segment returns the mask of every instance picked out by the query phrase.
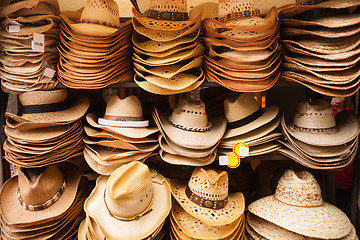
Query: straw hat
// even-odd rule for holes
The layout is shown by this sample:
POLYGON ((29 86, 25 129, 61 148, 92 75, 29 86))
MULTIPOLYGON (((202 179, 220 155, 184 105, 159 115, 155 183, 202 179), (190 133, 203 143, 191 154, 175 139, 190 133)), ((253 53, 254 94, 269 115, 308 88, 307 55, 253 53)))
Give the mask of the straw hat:
POLYGON ((160 125, 169 139, 178 145, 189 148, 200 149, 209 148, 215 145, 222 137, 225 131, 226 123, 224 116, 208 117, 205 110, 205 105, 201 99, 199 101, 191 100, 187 98, 181 98, 170 116, 168 116, 163 112, 159 112, 158 114, 160 121, 160 125))
MULTIPOLYGON (((87 0, 86 4, 83 10, 80 18, 79 23, 73 23, 69 25, 75 32, 86 35, 92 36, 103 37, 111 35, 115 33, 120 27, 119 11, 118 6, 116 2, 112 0, 87 0)), ((67 18, 66 16, 62 16, 63 18, 67 18)))
POLYGON ((64 213, 72 204, 76 195, 81 176, 81 172, 75 165, 68 163, 64 163, 61 165, 52 164, 43 168, 29 169, 20 168, 18 175, 8 180, 3 186, 0 193, 1 204, 0 209, 1 214, 7 223, 20 225, 51 220, 64 213))
POLYGON ((58 90, 42 91, 33 91, 24 93, 19 95, 19 100, 23 107, 23 114, 20 116, 9 112, 5 113, 6 120, 12 120, 18 123, 33 123, 40 127, 50 126, 73 122, 81 118, 86 112, 90 102, 86 96, 79 94, 76 97, 68 98, 68 93, 67 89, 56 89, 58 90))
POLYGON ((317 146, 331 146, 340 145, 348 142, 358 136, 360 129, 358 118, 355 113, 350 110, 345 110, 334 116, 332 106, 326 100, 318 99, 311 102, 307 102, 303 101, 298 103, 296 112, 293 118, 293 123, 287 125, 288 132, 295 138, 306 143, 317 146))
MULTIPOLYGON (((136 20, 142 25, 147 28, 157 30, 170 30, 174 31, 178 30, 183 29, 193 24, 199 20, 199 16, 197 16, 193 19, 189 21, 189 17, 187 7, 187 0, 179 1, 155 0, 150 0, 150 4, 148 10, 145 11, 144 14, 139 13, 134 7, 133 10, 133 15, 136 20)), ((198 15, 202 15, 201 11, 198 15)))
POLYGON ((163 222, 169 213, 171 206, 171 199, 170 188, 166 179, 162 176, 158 174, 151 176, 151 173, 147 166, 138 162, 132 162, 122 166, 113 172, 110 177, 100 176, 97 180, 96 186, 90 196, 86 201, 84 207, 87 214, 97 223, 107 239, 142 239, 152 234, 163 222))
POLYGON ((139 100, 136 96, 130 96, 124 99, 120 99, 117 95, 112 95, 107 104, 105 115, 103 118, 97 118, 95 114, 90 113, 86 116, 87 122, 93 127, 102 129, 106 131, 132 138, 143 138, 148 136, 158 131, 158 129, 154 127, 147 127, 149 123, 148 120, 144 120, 142 113, 142 108, 141 104, 139 100))
POLYGON ((291 170, 287 170, 279 181, 274 195, 262 198, 250 204, 248 208, 251 213, 290 231, 309 237, 325 239, 336 239, 344 237, 350 233, 352 226, 350 221, 346 215, 341 210, 334 206, 323 201, 320 187, 313 175, 306 171, 296 172, 291 170))
POLYGON ((170 182, 172 194, 181 207, 192 216, 197 218, 207 224, 213 226, 229 224, 235 221, 243 214, 245 205, 243 194, 239 192, 235 193, 228 193, 228 176, 227 172, 197 167, 194 170, 188 183, 177 180, 171 180, 170 182))
POLYGON ((238 97, 234 97, 225 99, 224 104, 224 110, 226 118, 228 123, 226 132, 223 138, 228 138, 232 137, 249 132, 258 128, 268 123, 274 119, 277 115, 279 111, 278 106, 268 106, 264 108, 260 108, 259 104, 256 101, 251 93, 241 93, 238 97))
POLYGON ((22 1, 17 1, 10 4, 2 8, 0 8, 0 18, 8 17, 10 15, 16 12, 19 16, 31 15, 40 14, 37 12, 36 14, 35 12, 40 9, 51 9, 52 14, 55 15, 60 15, 60 9, 59 2, 56 0, 38 0, 28 1, 24 0, 22 1))

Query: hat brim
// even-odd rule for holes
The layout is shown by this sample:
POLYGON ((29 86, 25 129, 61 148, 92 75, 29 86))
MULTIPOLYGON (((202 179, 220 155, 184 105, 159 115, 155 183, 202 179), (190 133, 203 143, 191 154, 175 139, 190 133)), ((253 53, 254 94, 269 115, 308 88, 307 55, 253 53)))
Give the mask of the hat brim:
POLYGON ((341 145, 346 143, 352 140, 359 135, 360 127, 359 120, 357 116, 352 110, 347 109, 342 111, 335 115, 336 129, 333 131, 326 132, 306 131, 301 131, 287 124, 286 125, 289 134, 295 138, 303 142, 311 145, 320 146, 332 146, 341 145))
POLYGON ((76 196, 78 187, 81 177, 81 173, 79 169, 73 165, 68 163, 64 163, 60 166, 65 177, 67 180, 67 185, 61 197, 53 204, 49 207, 43 210, 39 211, 30 211, 23 208, 19 202, 17 197, 18 183, 18 176, 13 177, 6 182, 3 186, 0 193, 0 198, 1 204, 0 209, 2 216, 8 224, 21 225, 33 223, 33 224, 38 223, 39 224, 54 219, 68 210, 74 201, 76 196))
POLYGON ((98 124, 97 121, 98 117, 94 114, 93 113, 89 113, 86 117, 87 122, 92 126, 92 127, 97 128, 113 133, 122 135, 131 138, 143 138, 147 137, 152 134, 158 132, 158 129, 153 127, 141 127, 137 128, 127 127, 115 127, 98 124))
POLYGON ((199 219, 205 223, 212 226, 218 226, 222 225, 229 224, 237 220, 244 212, 245 206, 245 202, 243 194, 239 192, 233 193, 229 193, 228 198, 228 203, 224 208, 215 210, 210 208, 202 207, 191 201, 187 196, 185 192, 187 186, 187 182, 176 180, 170 180, 170 185, 172 194, 176 200, 184 210, 192 216, 199 219))
POLYGON ((227 129, 223 137, 223 139, 227 139, 233 137, 253 131, 266 124, 270 122, 274 119, 275 119, 279 112, 279 107, 275 105, 274 105, 263 108, 264 112, 265 113, 255 120, 241 127, 232 129, 227 129))
POLYGON ((165 112, 158 112, 155 108, 155 113, 157 114, 160 121, 160 124, 166 134, 172 142, 183 147, 188 148, 202 149, 209 148, 217 144, 224 134, 226 127, 226 121, 224 116, 209 116, 209 122, 213 124, 209 131, 201 132, 196 132, 186 131, 176 127, 169 123, 168 118, 169 114, 165 112))
POLYGON ((302 235, 314 238, 328 239, 331 238, 341 238, 349 234, 351 230, 351 223, 347 216, 338 208, 328 203, 324 202, 323 205, 316 207, 301 207, 288 205, 278 200, 272 195, 260 199, 250 204, 248 208, 251 213, 266 220, 286 229, 302 235))
POLYGON ((54 112, 41 113, 33 114, 24 114, 21 116, 9 112, 5 113, 5 118, 6 116, 8 122, 10 122, 9 127, 14 128, 20 129, 24 129, 44 127, 62 125, 70 123, 75 121, 81 118, 86 112, 89 106, 89 99, 85 96, 81 94, 77 94, 76 98, 73 96, 68 99, 69 104, 69 108, 65 110, 54 112))
POLYGON ((205 166, 210 164, 215 160, 217 151, 215 150, 207 156, 202 158, 188 157, 177 154, 173 154, 165 151, 166 150, 160 149, 159 152, 161 159, 168 163, 176 165, 196 166, 205 166))
POLYGON ((154 232, 164 221, 170 212, 171 206, 171 197, 169 184, 165 178, 158 174, 157 177, 164 182, 161 184, 153 183, 153 196, 152 211, 146 214, 137 220, 129 221, 120 221, 111 216, 104 202, 104 191, 106 187, 108 178, 107 176, 101 176, 97 179, 95 187, 88 199, 85 202, 84 208, 87 214, 94 219, 106 237, 110 239, 116 239, 133 240, 146 238, 154 232))

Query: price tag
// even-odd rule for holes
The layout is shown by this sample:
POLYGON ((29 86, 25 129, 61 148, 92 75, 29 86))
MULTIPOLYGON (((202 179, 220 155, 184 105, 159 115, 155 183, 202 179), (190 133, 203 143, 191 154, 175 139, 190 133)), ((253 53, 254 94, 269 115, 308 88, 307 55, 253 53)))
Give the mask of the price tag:
POLYGON ((238 156, 239 157, 243 158, 244 157, 248 157, 249 155, 249 147, 246 143, 242 142, 238 142, 234 145, 233 150, 234 154, 238 156))
POLYGON ((9 33, 16 33, 20 32, 20 25, 8 25, 8 29, 9 33))
POLYGON ((45 50, 45 38, 44 34, 42 34, 34 33, 32 44, 32 50, 36 52, 44 52, 45 50))
POLYGON ((48 77, 52 79, 54 76, 56 71, 50 68, 46 68, 44 72, 44 76, 48 77))
POLYGON ((219 156, 219 165, 221 166, 225 166, 229 164, 229 161, 228 156, 222 155, 223 156, 219 156))
POLYGON ((249 147, 243 146, 241 146, 240 149, 240 156, 244 157, 248 157, 249 155, 249 147))

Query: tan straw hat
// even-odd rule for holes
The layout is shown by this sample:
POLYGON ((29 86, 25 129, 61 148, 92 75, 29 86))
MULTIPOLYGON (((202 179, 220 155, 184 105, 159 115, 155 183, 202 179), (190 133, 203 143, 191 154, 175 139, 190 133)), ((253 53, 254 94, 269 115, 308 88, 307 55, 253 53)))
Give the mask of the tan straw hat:
POLYGON ((350 110, 346 110, 342 111, 335 116, 334 117, 333 109, 329 102, 321 99, 317 99, 310 102, 304 102, 306 101, 299 102, 291 124, 287 124, 287 128, 290 135, 299 140, 305 143, 317 146, 332 146, 344 144, 350 141, 359 135, 360 127, 358 118, 354 112, 350 110))
POLYGON ((350 233, 352 225, 349 219, 341 210, 334 206, 323 201, 320 187, 313 175, 306 171, 296 172, 291 170, 287 170, 280 179, 276 189, 275 194, 258 200, 250 204, 248 208, 251 213, 290 231, 309 237, 325 239, 336 239, 344 237, 350 233))
POLYGON ((279 111, 278 106, 268 106, 264 108, 261 108, 251 93, 241 93, 238 97, 234 97, 225 99, 224 104, 224 110, 226 118, 228 122, 226 131, 223 138, 228 138, 232 137, 249 132, 258 128, 268 123, 274 119, 277 115, 279 111))
POLYGON ((175 108, 169 117, 165 112, 158 112, 161 127, 170 140, 183 147, 198 149, 210 148, 210 147, 215 145, 222 137, 225 131, 226 123, 224 116, 208 117, 205 110, 205 105, 201 99, 197 101, 189 99, 185 97, 179 100, 175 108))
POLYGON ((94 219, 107 239, 124 239, 129 240, 134 239, 142 239, 152 234, 164 221, 170 212, 171 204, 171 197, 169 184, 166 179, 159 174, 155 173, 151 173, 147 166, 138 162, 132 162, 117 169, 108 177, 104 176, 100 176, 97 180, 96 186, 90 196, 86 201, 84 207, 87 214, 94 219))
POLYGON ((24 93, 19 96, 19 100, 22 105, 23 113, 21 116, 8 112, 4 114, 7 120, 11 120, 21 124, 22 123, 33 123, 39 127, 61 125, 73 122, 81 118, 86 112, 90 102, 86 96, 79 94, 76 97, 68 98, 68 93, 67 89, 56 89, 58 90, 42 91, 33 91, 24 93))
POLYGON ((188 183, 177 180, 171 180, 170 182, 172 194, 181 207, 192 216, 211 226, 218 226, 232 223, 238 219, 244 212, 245 204, 243 194, 239 192, 228 194, 228 176, 227 172, 197 167, 194 170, 188 183))
MULTIPOLYGON (((118 6, 116 2, 112 0, 87 0, 86 4, 83 10, 80 18, 78 23, 73 23, 69 26, 76 32, 86 35, 92 36, 103 37, 108 36, 113 34, 120 28, 119 11, 118 6)), ((67 18, 66 15, 62 17, 67 18)))
POLYGON ((81 176, 81 171, 74 165, 69 163, 65 163, 61 165, 50 165, 43 168, 29 169, 20 168, 19 175, 8 180, 3 186, 0 193, 1 206, 0 210, 2 217, 8 223, 20 225, 24 224, 45 222, 55 218, 64 213, 72 205, 76 195, 81 176))
MULTIPOLYGON (((179 1, 155 0, 150 0, 150 4, 148 10, 145 11, 144 14, 139 13, 134 7, 133 10, 133 14, 135 19, 142 25, 150 29, 161 30, 172 30, 174 31, 186 28, 191 25, 200 20, 198 16, 193 19, 189 20, 187 5, 187 0, 179 1)), ((198 15, 202 15, 201 11, 198 15)))

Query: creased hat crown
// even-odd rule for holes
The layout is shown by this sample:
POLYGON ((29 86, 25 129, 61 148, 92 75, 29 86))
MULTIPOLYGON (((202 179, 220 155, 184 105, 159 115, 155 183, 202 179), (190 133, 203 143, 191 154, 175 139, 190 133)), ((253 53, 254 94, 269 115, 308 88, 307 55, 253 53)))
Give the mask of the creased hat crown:
POLYGON ((120 99, 117 95, 112 95, 108 101, 107 104, 106 108, 105 115, 111 116, 132 117, 142 117, 143 115, 142 106, 140 101, 137 97, 133 95, 129 96, 124 99, 120 99))
POLYGON ((279 180, 274 196, 275 198, 284 203, 294 206, 308 207, 312 207, 321 206, 323 203, 322 195, 320 186, 312 174, 306 171, 295 172, 291 170, 287 170, 279 180))
POLYGON ((336 127, 336 124, 332 106, 331 107, 330 103, 322 99, 318 99, 310 102, 302 101, 297 104, 297 109, 293 119, 293 124, 297 127, 309 129, 327 129, 336 127))
POLYGON ((255 112, 261 108, 251 93, 243 93, 238 96, 239 97, 234 97, 225 99, 224 104, 224 110, 227 121, 230 122, 239 121, 237 120, 243 119, 247 117, 255 112))
POLYGON ((116 2, 112 0, 87 0, 86 4, 83 11, 81 15, 80 22, 85 23, 92 23, 96 24, 105 25, 111 27, 119 28, 120 26, 119 11, 118 6, 116 2))
POLYGON ((259 10, 255 9, 253 0, 219 0, 218 9, 218 11, 219 21, 224 22, 224 23, 233 21, 240 18, 252 16, 250 15, 258 15, 260 14, 259 10))
POLYGON ((149 168, 145 164, 135 161, 122 166, 115 170, 110 176, 107 182, 105 198, 105 201, 111 214, 121 219, 127 219, 131 220, 136 218, 148 210, 152 203, 153 197, 152 179, 149 168))
POLYGON ((60 102, 62 102, 66 100, 68 95, 67 89, 57 89, 59 90, 41 91, 32 91, 23 93, 18 96, 19 100, 23 106, 34 105, 39 105, 50 104, 60 102))

